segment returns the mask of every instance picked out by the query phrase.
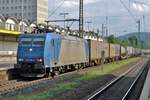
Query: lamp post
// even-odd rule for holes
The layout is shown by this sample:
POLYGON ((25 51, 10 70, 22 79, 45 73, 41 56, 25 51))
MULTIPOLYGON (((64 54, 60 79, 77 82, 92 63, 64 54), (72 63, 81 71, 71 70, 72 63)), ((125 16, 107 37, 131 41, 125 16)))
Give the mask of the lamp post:
POLYGON ((84 23, 87 23, 88 31, 90 31, 90 24, 93 22, 90 21, 88 21, 84 23))
POLYGON ((24 0, 22 0, 22 24, 21 22, 22 26, 22 33, 24 31, 24 27, 23 23, 24 17, 24 0))
POLYGON ((141 43, 142 45, 141 40, 141 33, 140 35, 141 31, 141 21, 139 20, 137 21, 138 27, 138 31, 139 43, 139 44, 142 49, 141 43))
POLYGON ((79 5, 79 31, 80 37, 83 37, 83 22, 84 24, 83 15, 83 0, 80 0, 79 5))
MULTIPOLYGON (((60 16, 61 14, 64 18, 64 20, 66 19, 66 15, 69 15, 69 13, 60 13, 60 16)), ((66 28, 66 22, 64 21, 64 28, 66 28)))

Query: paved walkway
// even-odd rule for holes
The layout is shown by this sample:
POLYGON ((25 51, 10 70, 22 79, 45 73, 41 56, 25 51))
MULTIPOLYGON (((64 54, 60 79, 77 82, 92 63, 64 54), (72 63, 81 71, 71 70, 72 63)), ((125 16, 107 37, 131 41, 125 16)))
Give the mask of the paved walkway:
POLYGON ((144 88, 143 89, 139 100, 150 100, 150 70, 149 70, 145 83, 144 88))
POLYGON ((0 70, 7 69, 14 68, 14 64, 16 63, 16 57, 0 57, 0 70))

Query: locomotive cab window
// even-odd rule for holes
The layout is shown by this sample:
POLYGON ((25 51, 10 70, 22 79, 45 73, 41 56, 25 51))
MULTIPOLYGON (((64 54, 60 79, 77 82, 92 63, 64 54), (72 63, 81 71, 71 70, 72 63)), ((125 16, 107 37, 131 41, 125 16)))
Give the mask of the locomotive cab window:
POLYGON ((44 46, 45 42, 45 39, 43 38, 34 38, 33 41, 33 46, 44 46))
POLYGON ((32 38, 21 38, 20 41, 21 46, 30 46, 32 43, 32 38))
POLYGON ((55 44, 54 39, 51 40, 51 44, 54 48, 55 44))

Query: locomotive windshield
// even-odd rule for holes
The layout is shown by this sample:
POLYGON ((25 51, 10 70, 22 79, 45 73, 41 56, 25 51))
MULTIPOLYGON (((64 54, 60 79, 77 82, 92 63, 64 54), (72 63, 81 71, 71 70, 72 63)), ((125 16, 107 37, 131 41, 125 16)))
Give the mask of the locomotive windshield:
POLYGON ((33 46, 43 46, 45 42, 45 39, 43 38, 34 38, 33 41, 33 46))
POLYGON ((31 46, 32 42, 32 38, 21 38, 20 41, 21 46, 31 46))
POLYGON ((36 37, 32 38, 21 38, 20 41, 20 46, 44 46, 45 40, 44 38, 39 37, 36 37))

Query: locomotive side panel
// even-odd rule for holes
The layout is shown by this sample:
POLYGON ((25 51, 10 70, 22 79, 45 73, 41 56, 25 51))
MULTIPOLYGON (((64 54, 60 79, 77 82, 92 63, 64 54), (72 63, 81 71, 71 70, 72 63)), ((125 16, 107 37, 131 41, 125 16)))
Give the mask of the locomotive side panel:
POLYGON ((88 52, 87 49, 86 45, 87 46, 85 41, 83 40, 73 41, 75 40, 69 40, 63 39, 61 42, 60 55, 59 53, 57 60, 58 58, 58 62, 50 66, 52 66, 56 67, 61 66, 75 64, 84 63, 88 62, 88 54, 87 56, 88 52))

